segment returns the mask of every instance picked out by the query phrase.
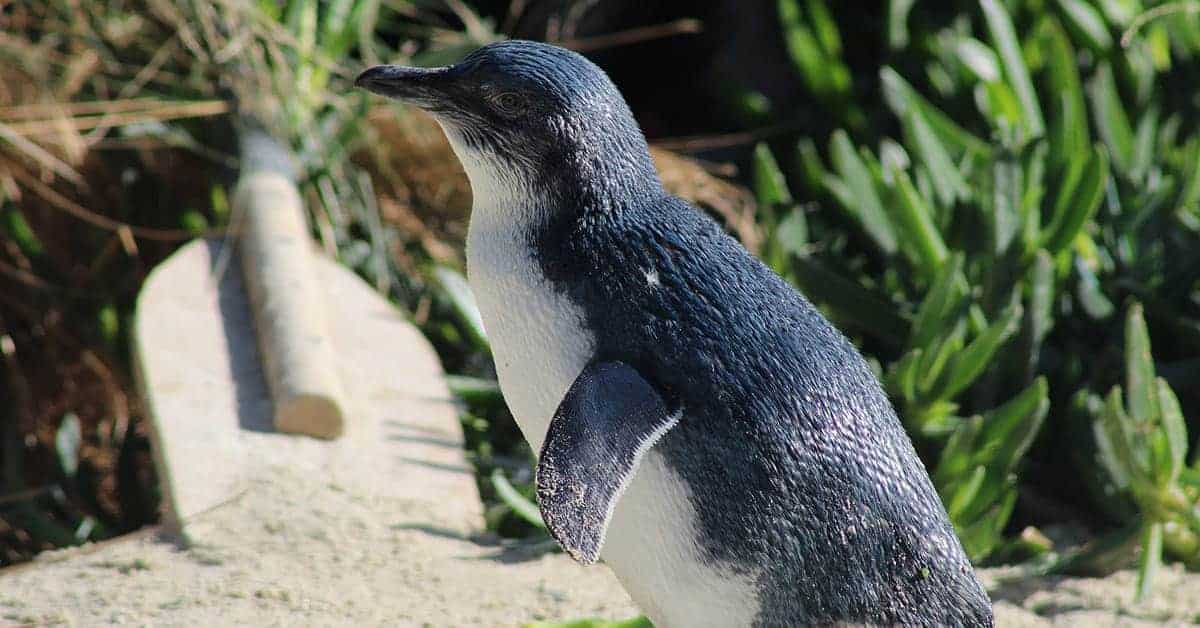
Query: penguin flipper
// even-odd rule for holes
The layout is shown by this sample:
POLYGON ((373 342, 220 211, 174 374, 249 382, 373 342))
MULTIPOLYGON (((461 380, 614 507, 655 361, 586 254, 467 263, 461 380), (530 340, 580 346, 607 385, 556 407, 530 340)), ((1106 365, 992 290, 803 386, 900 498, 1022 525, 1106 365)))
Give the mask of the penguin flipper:
POLYGON ((536 473, 537 494, 540 511, 551 534, 574 559, 586 565, 597 560, 614 507, 635 472, 642 457, 679 419, 679 414, 670 415, 660 394, 631 367, 621 362, 592 362, 583 369, 562 400, 550 423, 540 455, 536 473))

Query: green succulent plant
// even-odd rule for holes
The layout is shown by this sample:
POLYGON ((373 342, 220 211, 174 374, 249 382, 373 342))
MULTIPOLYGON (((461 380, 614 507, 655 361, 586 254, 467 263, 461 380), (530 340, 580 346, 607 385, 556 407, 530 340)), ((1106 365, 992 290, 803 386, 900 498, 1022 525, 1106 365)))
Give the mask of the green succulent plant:
MULTIPOLYGON (((973 559, 1012 554, 1004 547, 1046 552, 1047 543, 1027 544, 1006 535, 1022 487, 1036 485, 1026 458, 1052 458, 1042 447, 1082 439, 1089 448, 1094 436, 1070 431, 1074 394, 1104 381, 1110 365, 1122 359, 1103 339, 1111 335, 1118 303, 1131 297, 1144 303, 1153 326, 1178 339, 1173 377, 1194 376, 1200 338, 1200 137, 1168 83, 1189 83, 1200 48, 1200 13, 1160 10, 1144 19, 1142 3, 980 1, 975 9, 919 7, 907 0, 893 0, 884 19, 889 51, 876 83, 883 104, 864 124, 844 118, 828 139, 802 138, 795 146, 793 170, 782 169, 766 144, 755 148, 752 170, 767 237, 763 257, 854 337, 873 361, 930 470, 958 532, 973 559)), ((1195 563, 1195 534, 1178 513, 1196 507, 1196 493, 1163 489, 1173 467, 1147 463, 1160 475, 1139 476, 1135 466, 1112 467, 1113 438, 1097 430, 1094 443, 1107 463, 1076 456, 1080 474, 1127 478, 1118 491, 1123 509, 1097 496, 1096 510, 1136 517, 1131 547, 1167 547, 1167 556, 1195 563), (1168 502, 1176 510, 1171 524, 1159 517, 1168 502)), ((1138 453, 1147 461, 1186 456, 1188 443, 1177 438, 1184 422, 1182 409, 1170 423, 1175 439, 1155 435, 1160 454, 1138 453)), ((1163 418, 1110 399, 1099 408, 1114 426, 1126 415, 1153 426, 1163 418)), ((1167 485, 1184 488, 1194 473, 1184 464, 1167 485)), ((1157 384, 1139 399, 1160 400, 1157 384)), ((851 67, 856 87, 861 87, 863 68, 851 67)), ((1154 408, 1180 408, 1162 399, 1154 408)), ((815 13, 806 27, 817 29, 815 13)))
POLYGON ((1130 518, 1128 530, 1135 530, 1140 538, 1138 597, 1143 597, 1150 589, 1164 552, 1193 566, 1200 566, 1200 460, 1187 464, 1188 439, 1187 428, 1178 400, 1168 383, 1156 375, 1147 328, 1141 305, 1135 304, 1128 309, 1125 325, 1125 388, 1114 386, 1104 398, 1084 391, 1082 397, 1092 418, 1099 461, 1116 494, 1133 500, 1138 510, 1130 518))

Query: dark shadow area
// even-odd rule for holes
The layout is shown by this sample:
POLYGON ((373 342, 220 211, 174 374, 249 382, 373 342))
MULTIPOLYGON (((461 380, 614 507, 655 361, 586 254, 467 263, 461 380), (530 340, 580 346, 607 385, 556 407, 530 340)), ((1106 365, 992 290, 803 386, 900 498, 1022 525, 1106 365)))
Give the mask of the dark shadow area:
POLYGON ((398 420, 385 420, 384 424, 388 431, 387 440, 395 442, 402 442, 432 445, 452 449, 460 449, 463 445, 458 441, 450 438, 443 432, 420 426, 408 424, 398 420))
POLYGON ((403 456, 397 458, 405 463, 443 471, 474 476, 474 470, 468 466, 464 465, 458 465, 439 463, 403 456))
POLYGON ((237 401, 239 426, 244 430, 268 433, 275 432, 269 393, 261 365, 255 332, 243 279, 240 258, 232 247, 232 240, 212 238, 206 241, 212 266, 211 270, 218 283, 218 299, 226 346, 231 359, 229 381, 234 388, 237 401))

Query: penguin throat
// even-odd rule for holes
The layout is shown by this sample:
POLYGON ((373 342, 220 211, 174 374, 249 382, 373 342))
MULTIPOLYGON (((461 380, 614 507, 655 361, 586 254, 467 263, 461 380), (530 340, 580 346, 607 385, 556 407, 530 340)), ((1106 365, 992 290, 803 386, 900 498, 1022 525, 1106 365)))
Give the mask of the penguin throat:
POLYGON ((533 177, 527 174, 520 164, 507 163, 486 151, 472 146, 452 127, 443 124, 447 139, 469 178, 473 199, 471 221, 473 230, 480 227, 509 232, 527 232, 535 225, 545 220, 548 204, 545 198, 535 190, 533 177))
POLYGON ((451 146, 467 174, 473 192, 472 223, 489 223, 504 231, 528 234, 550 223, 569 223, 588 218, 615 214, 628 207, 654 200, 665 194, 644 142, 621 141, 613 138, 592 138, 581 145, 563 150, 552 166, 547 167, 517 156, 499 155, 483 145, 472 141, 453 124, 439 119, 451 146))

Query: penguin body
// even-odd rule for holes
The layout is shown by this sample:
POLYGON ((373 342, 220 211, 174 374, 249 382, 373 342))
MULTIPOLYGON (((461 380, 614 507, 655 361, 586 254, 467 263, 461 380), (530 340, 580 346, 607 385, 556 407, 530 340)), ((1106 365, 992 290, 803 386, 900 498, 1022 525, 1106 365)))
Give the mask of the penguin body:
POLYGON ((475 198, 467 244, 468 273, 492 347, 502 391, 526 438, 538 453, 538 503, 550 531, 570 555, 587 564, 602 557, 657 626, 781 626, 837 623, 874 624, 991 625, 991 609, 932 485, 881 387, 855 348, 802 297, 700 211, 662 191, 642 136, 624 102, 603 72, 577 54, 542 44, 507 42, 479 49, 458 65, 429 71, 383 66, 363 73, 358 84, 434 111, 468 174, 475 198))
MULTIPOLYGON (((529 202, 522 193, 490 182, 484 157, 451 138, 476 191, 467 241, 468 277, 492 346, 498 377, 505 400, 534 451, 540 451, 551 420, 568 389, 591 360, 598 342, 585 310, 546 277, 539 264, 541 252, 530 246, 530 234, 510 220, 492 221, 492 217, 507 215, 507 211, 491 204, 509 205, 529 202)), ((752 626, 757 615, 753 582, 732 570, 704 564, 697 541, 696 518, 688 488, 669 467, 661 454, 652 450, 646 453, 614 509, 602 555, 608 564, 624 566, 614 571, 634 600, 660 626, 752 626)))

